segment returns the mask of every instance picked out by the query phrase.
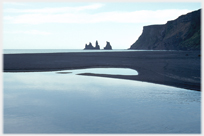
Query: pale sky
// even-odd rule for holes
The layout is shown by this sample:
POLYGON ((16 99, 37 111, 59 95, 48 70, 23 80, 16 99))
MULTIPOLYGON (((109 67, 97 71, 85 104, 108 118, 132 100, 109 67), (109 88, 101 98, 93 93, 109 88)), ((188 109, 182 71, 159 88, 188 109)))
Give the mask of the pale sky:
POLYGON ((102 49, 108 40, 114 49, 128 49, 138 38, 142 32, 143 26, 158 24, 165 24, 167 21, 176 19, 179 16, 201 8, 201 2, 165 2, 167 3, 155 2, 151 3, 147 2, 89 2, 41 2, 3 2, 3 48, 6 49, 82 49, 90 42, 95 46, 96 39, 102 49))

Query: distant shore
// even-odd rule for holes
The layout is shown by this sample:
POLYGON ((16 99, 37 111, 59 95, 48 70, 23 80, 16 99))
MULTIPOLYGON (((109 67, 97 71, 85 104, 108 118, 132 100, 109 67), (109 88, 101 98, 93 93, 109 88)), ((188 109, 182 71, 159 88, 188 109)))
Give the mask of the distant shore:
POLYGON ((104 67, 123 68, 129 68, 134 69, 138 71, 139 75, 135 76, 113 75, 94 74, 84 73, 79 75, 96 76, 116 78, 133 80, 142 81, 160 84, 183 88, 187 89, 201 91, 201 55, 200 51, 135 51, 125 52, 89 52, 81 53, 83 52, 73 53, 45 53, 23 54, 4 54, 3 59, 4 68, 4 72, 29 72, 50 71, 63 70, 76 69, 104 67))

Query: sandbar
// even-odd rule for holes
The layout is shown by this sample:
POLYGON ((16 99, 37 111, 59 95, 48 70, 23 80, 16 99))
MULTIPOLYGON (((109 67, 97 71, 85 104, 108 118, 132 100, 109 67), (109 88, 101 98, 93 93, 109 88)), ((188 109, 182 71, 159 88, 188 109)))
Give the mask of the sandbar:
POLYGON ((124 52, 89 52, 55 53, 40 53, 18 54, 3 54, 3 60, 4 72, 34 72, 51 71, 68 70, 90 68, 130 68, 136 70, 140 75, 111 75, 99 74, 83 73, 79 75, 88 76, 94 76, 115 78, 124 79, 134 80, 154 83, 172 86, 192 90, 201 91, 201 51, 126 51, 124 52))

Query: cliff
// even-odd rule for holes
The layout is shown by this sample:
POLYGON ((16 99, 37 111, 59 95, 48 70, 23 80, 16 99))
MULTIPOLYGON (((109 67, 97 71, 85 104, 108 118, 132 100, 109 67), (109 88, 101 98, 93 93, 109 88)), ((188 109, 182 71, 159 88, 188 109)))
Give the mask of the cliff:
POLYGON ((201 8, 200 10, 194 11, 185 15, 183 15, 172 21, 168 21, 166 24, 162 25, 155 25, 145 26, 143 27, 143 31, 141 35, 136 42, 131 45, 130 49, 149 50, 200 50, 201 48, 201 8))

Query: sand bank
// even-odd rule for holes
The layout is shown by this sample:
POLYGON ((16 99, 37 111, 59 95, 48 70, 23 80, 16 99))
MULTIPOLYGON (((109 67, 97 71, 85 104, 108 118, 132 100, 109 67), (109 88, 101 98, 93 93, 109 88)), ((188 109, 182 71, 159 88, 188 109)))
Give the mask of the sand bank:
POLYGON ((160 84, 173 86, 188 89, 201 91, 201 62, 200 51, 138 51, 130 52, 97 52, 75 53, 47 53, 25 54, 4 54, 4 72, 29 72, 46 71, 65 70, 74 69, 93 68, 102 67, 125 68, 129 68, 134 69, 138 71, 139 75, 135 76, 113 75, 94 74, 84 73, 79 75, 94 76, 98 76, 116 78, 127 79, 141 81, 156 83, 160 84))

